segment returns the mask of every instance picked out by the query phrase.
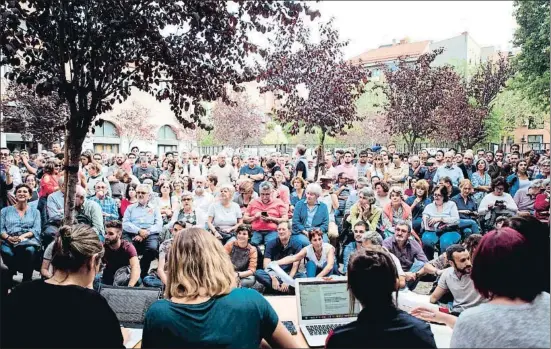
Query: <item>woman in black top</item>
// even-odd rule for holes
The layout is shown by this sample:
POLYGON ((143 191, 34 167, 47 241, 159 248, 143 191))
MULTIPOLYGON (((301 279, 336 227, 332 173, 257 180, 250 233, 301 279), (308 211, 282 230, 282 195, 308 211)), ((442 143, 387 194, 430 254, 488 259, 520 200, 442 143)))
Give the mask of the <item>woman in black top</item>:
POLYGON ((122 334, 118 319, 104 298, 92 289, 94 277, 98 270, 104 250, 95 231, 87 225, 78 224, 73 226, 63 226, 59 231, 59 236, 55 239, 52 263, 55 271, 53 277, 47 280, 37 280, 19 285, 7 296, 2 308, 1 347, 10 348, 124 348, 122 334))
POLYGON ((399 289, 399 278, 391 256, 379 246, 374 246, 365 249, 361 249, 353 254, 348 265, 348 287, 350 294, 350 303, 353 308, 357 298, 362 307, 356 321, 336 328, 328 335, 326 342, 326 348, 436 348, 435 340, 430 328, 429 324, 412 316, 396 307, 391 294, 399 289))

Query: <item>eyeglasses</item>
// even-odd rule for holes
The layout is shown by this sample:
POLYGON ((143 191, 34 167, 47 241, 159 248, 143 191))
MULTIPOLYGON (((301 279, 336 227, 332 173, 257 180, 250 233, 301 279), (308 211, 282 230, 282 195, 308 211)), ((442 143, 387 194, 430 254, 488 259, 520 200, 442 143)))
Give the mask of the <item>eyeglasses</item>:
POLYGON ((137 194, 141 194, 145 195, 149 193, 142 191, 136 191, 137 194))
POLYGON ((7 152, 1 152, 1 154, 0 152, 1 156, 9 156, 9 153, 7 152))
POLYGON ((503 187, 495 187, 495 190, 503 191, 506 189, 503 187))
POLYGON ((433 194, 433 197, 443 197, 443 195, 441 194, 435 193, 437 194, 433 194))
POLYGON ((55 168, 61 168, 61 165, 54 165, 55 168))
POLYGON ((184 201, 192 201, 192 198, 183 198, 185 199, 181 199, 184 201))

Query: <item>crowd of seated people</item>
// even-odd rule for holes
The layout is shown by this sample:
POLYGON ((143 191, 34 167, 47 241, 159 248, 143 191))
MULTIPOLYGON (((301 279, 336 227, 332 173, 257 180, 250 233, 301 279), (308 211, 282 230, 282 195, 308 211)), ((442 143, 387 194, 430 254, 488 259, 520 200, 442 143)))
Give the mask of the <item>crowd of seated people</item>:
MULTIPOLYGON (((417 154, 399 154, 394 145, 374 151, 349 149, 324 155, 326 173, 314 181, 305 146, 298 146, 295 156, 275 152, 264 158, 252 155, 243 159, 239 156, 228 157, 223 152, 200 163, 201 156, 195 152, 168 152, 160 157, 134 149, 131 153, 110 155, 87 151, 82 154, 76 191, 74 217, 77 222, 90 225, 101 240, 112 247, 113 237, 108 241, 107 225, 112 222, 121 222, 120 246, 132 245, 139 260, 139 280, 132 279, 131 285, 139 284, 148 278, 157 278, 162 271, 150 269, 152 262, 160 258, 160 245, 174 237, 175 225, 178 230, 195 226, 208 230, 224 245, 243 248, 250 245, 256 252, 257 267, 244 269, 244 262, 235 271, 244 274, 242 285, 259 285, 268 286, 268 292, 292 289, 291 280, 303 274, 295 270, 290 278, 282 279, 277 273, 289 275, 297 261, 303 265, 304 275, 345 274, 352 252, 360 247, 361 234, 355 230, 380 233, 386 248, 398 256, 409 288, 413 289, 423 272, 423 264, 446 252, 449 246, 460 244, 472 234, 486 233, 503 219, 517 214, 536 217, 548 225, 550 181, 549 155, 530 152, 523 159, 515 148, 508 155, 501 152, 458 152, 452 149, 431 154, 424 149, 417 154), (287 255, 265 257, 269 246, 281 244, 282 223, 288 223, 291 244, 299 249, 287 255), (285 265, 273 263, 292 255, 298 260, 285 265), (274 267, 264 274, 266 258, 274 267), (240 241, 250 229, 250 239, 240 241), (322 241, 318 247, 318 231, 322 241)), ((26 209, 33 218, 38 211, 39 226, 32 233, 20 233, 24 218, 18 224, 3 219, 2 257, 12 274, 24 271, 24 281, 29 280, 29 269, 41 270, 43 276, 51 276, 51 246, 65 218, 63 152, 12 156, 7 148, 2 148, 2 162, 11 169, 0 176, 7 199, 2 202, 2 216, 23 215, 15 209, 25 201, 26 209), (25 243, 30 245, 25 258, 18 258, 25 243), (24 177, 28 187, 18 188, 24 177), (16 238, 28 241, 23 244, 14 243, 16 238), (26 199, 16 191, 29 192, 26 199)))

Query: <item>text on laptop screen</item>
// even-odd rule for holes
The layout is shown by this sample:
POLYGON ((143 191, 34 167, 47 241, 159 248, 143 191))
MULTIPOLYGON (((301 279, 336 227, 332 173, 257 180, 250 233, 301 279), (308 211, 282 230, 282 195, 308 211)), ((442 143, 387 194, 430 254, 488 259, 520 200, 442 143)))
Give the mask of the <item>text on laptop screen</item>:
POLYGON ((355 305, 354 313, 350 315, 349 308, 349 295, 346 281, 338 282, 327 282, 321 281, 319 282, 313 282, 301 283, 299 288, 300 296, 300 303, 302 320, 327 319, 334 319, 352 317, 356 317, 360 309, 358 301, 355 305))

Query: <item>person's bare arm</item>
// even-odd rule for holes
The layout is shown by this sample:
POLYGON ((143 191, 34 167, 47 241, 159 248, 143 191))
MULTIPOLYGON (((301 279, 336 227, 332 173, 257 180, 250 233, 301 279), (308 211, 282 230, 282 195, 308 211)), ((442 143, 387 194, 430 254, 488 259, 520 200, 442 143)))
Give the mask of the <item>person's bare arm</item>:
POLYGON ((166 285, 167 281, 167 276, 165 270, 165 258, 164 254, 159 256, 157 271, 157 275, 163 284, 166 285))
POLYGON ((289 274, 289 275, 293 279, 296 274, 297 273, 300 262, 296 261, 298 262, 294 262, 291 270, 289 274))
POLYGON ((438 302, 448 291, 439 286, 437 286, 433 293, 430 296, 430 302, 434 304, 438 302))
POLYGON ((50 262, 51 261, 47 259, 43 259, 43 260, 40 271, 41 275, 46 279, 48 279, 52 277, 52 275, 49 270, 50 262))
POLYGON ((304 247, 301 251, 294 255, 292 255, 285 257, 281 259, 276 262, 279 265, 286 265, 302 260, 306 255, 306 247, 304 247))
POLYGON ((453 329, 458 317, 454 316, 450 314, 444 313, 434 309, 422 306, 413 309, 410 314, 424 321, 440 323, 444 324, 453 329))
POLYGON ((329 252, 328 253, 327 260, 327 264, 323 269, 317 276, 318 277, 323 277, 329 274, 332 269, 333 269, 335 261, 334 248, 331 248, 329 252))
POLYGON ((134 287, 139 279, 141 271, 139 261, 137 256, 130 258, 130 279, 128 285, 130 287, 134 287))
POLYGON ((272 348, 295 348, 300 347, 296 341, 286 328, 279 320, 276 328, 272 334, 270 338, 266 338, 266 340, 272 348))

